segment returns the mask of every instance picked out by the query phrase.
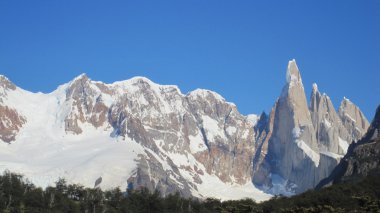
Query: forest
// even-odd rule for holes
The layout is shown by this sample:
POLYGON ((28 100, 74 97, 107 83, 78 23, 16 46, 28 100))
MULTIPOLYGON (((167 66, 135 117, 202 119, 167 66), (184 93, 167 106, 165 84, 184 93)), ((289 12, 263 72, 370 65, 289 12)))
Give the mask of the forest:
POLYGON ((262 213, 271 212, 367 212, 380 212, 380 179, 377 177, 368 177, 356 183, 350 183, 338 184, 318 190, 311 190, 301 194, 292 197, 276 196, 268 201, 258 203, 251 199, 246 199, 234 201, 222 201, 212 198, 208 198, 203 200, 192 198, 182 198, 179 193, 169 195, 163 198, 158 191, 150 192, 146 189, 142 188, 137 190, 123 190, 116 188, 111 190, 103 191, 98 188, 88 188, 75 184, 67 184, 64 179, 59 179, 54 186, 50 186, 44 189, 37 187, 28 181, 21 175, 5 171, 0 177, 0 212, 8 213, 19 212, 36 213, 44 212, 61 213, 65 212, 104 213, 129 212, 133 213, 142 212, 153 213, 157 212, 172 213, 203 212, 201 213, 216 212, 224 213, 231 212, 235 213, 244 212, 262 213))

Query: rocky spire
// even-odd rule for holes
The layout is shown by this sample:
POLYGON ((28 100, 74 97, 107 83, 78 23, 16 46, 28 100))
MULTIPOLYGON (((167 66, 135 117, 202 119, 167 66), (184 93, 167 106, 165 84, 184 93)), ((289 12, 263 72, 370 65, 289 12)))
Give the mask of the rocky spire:
POLYGON ((339 108, 339 115, 341 119, 343 124, 349 132, 350 135, 352 136, 353 140, 357 140, 361 138, 365 133, 369 127, 369 123, 367 119, 358 107, 348 99, 344 97, 339 108))
MULTIPOLYGON (((311 133, 314 131, 305 93, 303 85, 301 76, 297 65, 295 59, 288 62, 288 65, 286 75, 287 82, 282 91, 282 93, 278 101, 279 112, 277 115, 282 118, 287 118, 291 123, 289 126, 288 124, 278 127, 281 129, 282 127, 286 129, 286 131, 291 133, 293 130, 293 128, 297 128, 302 129, 303 134, 307 137, 304 141, 305 142, 314 149, 317 149, 317 144, 314 139, 311 133)), ((302 140, 302 137, 298 138, 302 140)))
POLYGON ((346 152, 350 142, 354 139, 362 135, 362 133, 355 133, 356 137, 352 137, 347 128, 352 132, 356 130, 356 123, 350 123, 348 118, 352 117, 352 120, 358 120, 362 125, 361 129, 368 128, 366 120, 358 108, 345 100, 340 109, 339 116, 336 111, 329 97, 324 93, 320 93, 317 84, 313 84, 310 100, 310 105, 308 105, 305 94, 301 76, 295 60, 291 60, 288 64, 286 75, 286 83, 282 90, 281 95, 275 104, 269 119, 266 137, 258 138, 258 144, 262 144, 261 147, 265 147, 269 136, 268 149, 264 162, 262 156, 258 161, 254 160, 255 172, 253 179, 256 185, 266 184, 266 179, 270 179, 271 175, 280 175, 287 183, 286 187, 295 188, 295 192, 300 192, 313 187, 322 179, 328 176, 334 166, 338 164, 346 152), (346 117, 346 121, 342 122, 341 117, 346 117))
POLYGON ((346 151, 339 146, 339 140, 350 141, 351 139, 348 134, 347 130, 342 126, 340 118, 337 113, 331 100, 325 93, 321 94, 318 90, 318 86, 314 83, 310 100, 310 111, 313 123, 316 133, 318 144, 320 151, 329 152, 344 155, 346 151))
MULTIPOLYGON (((316 83, 313 83, 312 88, 312 92, 310 100, 310 111, 313 112, 317 111, 318 109, 321 97, 321 95, 319 91, 318 92, 318 87, 316 83)), ((313 118, 313 122, 314 124, 314 120, 313 118)))
POLYGON ((296 83, 296 84, 298 83, 302 85, 302 81, 298 67, 294 58, 293 60, 289 61, 288 64, 286 76, 287 83, 289 84, 296 83))
POLYGON ((297 183, 300 191, 313 186, 314 175, 312 174, 319 165, 319 151, 311 116, 305 94, 301 76, 294 58, 288 64, 286 75, 286 84, 283 88, 281 95, 274 107, 274 113, 271 113, 273 124, 273 132, 269 141, 268 155, 271 158, 269 164, 272 164, 271 172, 279 175, 290 182, 297 183), (305 177, 301 181, 300 176, 305 177))

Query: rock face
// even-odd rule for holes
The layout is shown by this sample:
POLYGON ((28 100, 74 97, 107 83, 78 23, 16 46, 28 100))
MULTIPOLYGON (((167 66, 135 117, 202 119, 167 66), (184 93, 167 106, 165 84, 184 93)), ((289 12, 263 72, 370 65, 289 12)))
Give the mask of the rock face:
POLYGON ((340 107, 339 108, 339 116, 341 117, 343 125, 344 125, 349 132, 349 135, 352 135, 354 139, 359 139, 367 130, 369 126, 369 122, 368 121, 360 110, 359 108, 346 98, 344 98, 341 103, 340 107))
MULTIPOLYGON (((83 74, 49 94, 36 94, 27 92, 14 86, 8 96, 4 96, 4 104, 17 109, 30 109, 21 111, 26 113, 25 119, 21 117, 17 120, 16 112, 7 107, 1 108, 1 121, 0 125, 7 121, 8 117, 13 118, 8 128, 2 128, 2 140, 8 142, 15 146, 26 142, 30 135, 34 135, 38 138, 55 141, 60 144, 71 144, 71 141, 77 141, 75 146, 79 146, 83 143, 89 143, 86 138, 91 135, 96 135, 100 134, 110 140, 123 141, 129 146, 134 147, 136 143, 140 148, 134 151, 135 156, 130 165, 120 165, 116 162, 111 167, 130 167, 130 173, 119 175, 124 178, 125 185, 135 188, 144 187, 153 190, 158 189, 164 195, 178 191, 184 196, 217 196, 221 197, 226 196, 221 194, 210 194, 208 188, 211 183, 219 188, 240 187, 243 192, 240 196, 250 196, 243 193, 256 190, 251 181, 253 171, 252 158, 256 151, 256 140, 254 127, 257 120, 256 115, 245 116, 241 115, 234 104, 227 102, 219 95, 211 91, 199 89, 185 95, 175 86, 165 86, 156 84, 143 77, 136 77, 126 81, 107 84, 90 80, 87 75, 83 74), (22 130, 19 136, 12 130, 22 130), (44 134, 44 132, 54 133, 51 137, 44 134), (244 189, 248 183, 250 188, 244 189), (26 128, 21 128, 25 122, 26 128)), ((102 177, 102 182, 98 183, 100 187, 107 183, 107 174, 98 173, 88 185, 93 186, 96 180, 102 177)), ((80 176, 78 181, 89 180, 87 176, 80 176)), ((258 194, 269 197, 262 192, 257 191, 258 194)), ((64 170, 64 176, 71 172, 64 170)), ((37 146, 44 146, 42 141, 37 146)), ((97 152, 100 147, 91 152, 97 152)), ((94 156, 95 161, 100 157, 94 156)))
POLYGON ((302 192, 313 187, 322 179, 328 176, 346 152, 349 143, 361 137, 368 126, 366 126, 366 119, 357 107, 350 103, 350 106, 345 105, 341 108, 338 116, 330 99, 326 94, 320 93, 316 84, 314 84, 311 96, 310 106, 308 106, 300 73, 295 60, 289 61, 286 77, 287 81, 280 96, 273 107, 267 126, 264 131, 259 131, 258 135, 265 135, 266 137, 258 140, 264 141, 262 146, 266 147, 264 156, 254 163, 255 172, 253 174, 253 180, 255 184, 260 185, 265 188, 272 188, 274 193, 286 193, 286 191, 292 191, 296 193, 302 192), (345 118, 353 114, 360 123, 361 127, 357 128, 357 122, 349 122, 345 118), (279 178, 282 183, 277 183, 279 178))
POLYGON ((368 127, 367 119, 354 104, 344 98, 337 114, 328 96, 319 92, 317 86, 313 85, 310 106, 307 101, 300 73, 296 63, 293 59, 288 65, 285 85, 270 114, 252 115, 245 116, 239 113, 235 105, 228 102, 217 93, 207 90, 198 89, 183 95, 178 87, 170 85, 159 85, 143 77, 137 77, 124 81, 107 84, 89 79, 84 73, 49 94, 32 93, 17 87, 4 77, 0 77, 0 140, 11 144, 0 148, 0 170, 8 169, 14 171, 18 169, 29 178, 38 182, 43 186, 53 183, 60 177, 92 187, 112 188, 117 186, 134 188, 145 187, 152 191, 158 189, 164 195, 178 191, 184 196, 211 197, 230 199, 252 197, 258 200, 268 199, 269 195, 256 189, 253 183, 273 194, 289 192, 296 193, 312 188, 322 179, 328 176, 346 152, 349 144, 362 136, 368 127))
POLYGON ((329 177, 321 181, 316 187, 319 188, 330 185, 333 183, 348 182, 353 182, 358 181, 365 177, 370 176, 380 176, 380 106, 378 106, 375 116, 367 132, 362 139, 361 139, 356 143, 352 143, 349 148, 347 153, 337 166, 333 171, 329 177))
POLYGON ((0 76, 0 139, 5 142, 9 142, 14 141, 16 136, 20 129, 26 121, 25 117, 24 117, 18 113, 15 109, 9 107, 4 104, 3 99, 7 97, 8 92, 16 90, 16 86, 11 82, 4 76, 0 76))

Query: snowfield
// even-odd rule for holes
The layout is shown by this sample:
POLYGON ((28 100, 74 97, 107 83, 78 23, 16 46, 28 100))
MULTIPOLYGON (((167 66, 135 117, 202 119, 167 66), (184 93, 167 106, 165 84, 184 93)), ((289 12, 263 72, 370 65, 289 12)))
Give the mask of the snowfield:
MULTIPOLYGON (((66 93, 70 82, 61 86, 50 94, 32 93, 18 88, 14 91, 8 91, 7 97, 3 100, 5 105, 16 109, 23 117, 27 118, 27 122, 17 135, 16 140, 10 144, 0 142, 0 173, 6 170, 22 174, 30 181, 36 185, 42 187, 53 185, 60 178, 65 178, 68 183, 82 184, 87 187, 94 187, 95 181, 101 177, 102 181, 99 186, 103 189, 108 189, 119 187, 123 190, 127 188, 127 179, 134 175, 138 165, 136 159, 142 156, 147 158, 147 153, 153 153, 153 151, 129 138, 117 137, 112 134, 113 129, 109 126, 102 126, 97 128, 88 124, 79 124, 84 133, 77 135, 65 132, 64 120, 71 111, 71 102, 66 100, 66 93)), ((193 195, 201 198, 212 197, 224 200, 239 199, 248 197, 260 201, 268 200, 271 196, 259 190, 250 182, 244 185, 226 184, 214 175, 208 174, 203 166, 195 160, 191 153, 187 155, 171 153, 166 152, 165 155, 170 157, 172 161, 181 164, 195 164, 206 173, 201 176, 202 183, 197 185, 198 191, 192 191, 193 195)), ((195 153, 207 150, 200 133, 190 136, 191 152, 195 153)), ((207 133, 211 138, 224 136, 217 131, 218 125, 215 121, 208 117, 203 117, 204 125, 209 126, 207 133)), ((141 78, 135 78, 127 81, 114 83, 113 86, 129 90, 135 89, 128 84, 141 78)), ((171 170, 164 157, 155 155, 165 169, 171 170)), ((193 182, 193 177, 184 170, 179 169, 181 173, 189 182, 193 182)), ((109 95, 102 96, 107 106, 112 105, 112 99, 109 95)), ((197 90, 193 95, 206 95, 207 91, 197 90)), ((165 86, 166 90, 179 88, 171 86, 165 86)), ((227 132, 234 133, 237 129, 230 128, 227 132)), ((155 88, 155 92, 159 93, 162 88, 155 88)), ((141 104, 147 104, 147 100, 141 100, 141 104)), ((156 141, 156 143, 164 144, 164 141, 156 141)), ((173 106, 164 106, 169 110, 173 106)))

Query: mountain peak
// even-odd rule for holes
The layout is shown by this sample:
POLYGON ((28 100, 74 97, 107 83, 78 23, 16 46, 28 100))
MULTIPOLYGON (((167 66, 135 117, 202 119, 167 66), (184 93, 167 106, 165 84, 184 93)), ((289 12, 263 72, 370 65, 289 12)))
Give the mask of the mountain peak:
POLYGON ((89 79, 86 73, 83 73, 79 75, 72 80, 74 82, 80 80, 82 81, 83 79, 85 81, 89 79))
POLYGON ((315 93, 319 92, 318 89, 318 85, 315 83, 313 83, 312 86, 312 92, 315 93))
POLYGON ((302 82, 299 70, 297 65, 295 59, 288 61, 287 73, 286 74, 287 83, 291 84, 293 82, 302 82))
POLYGON ((301 93, 304 93, 304 89, 300 72, 295 60, 296 59, 291 59, 288 63, 286 74, 286 83, 282 90, 281 97, 284 97, 301 95, 301 93))
POLYGON ((199 97, 203 99, 205 99, 210 95, 216 99, 217 100, 221 101, 225 101, 225 99, 219 94, 213 91, 205 89, 200 89, 198 88, 188 93, 187 96, 194 97, 199 97))
POLYGON ((8 89, 15 90, 16 88, 16 87, 6 76, 2 75, 0 75, 0 87, 2 87, 8 89))
POLYGON ((136 84, 145 83, 151 85, 157 86, 161 86, 161 85, 154 82, 148 78, 146 77, 140 76, 137 76, 133 77, 123 82, 127 82, 132 84, 136 84))
POLYGON ((352 103, 349 99, 344 96, 342 102, 342 104, 352 104, 352 103))
POLYGON ((339 108, 338 112, 343 122, 343 124, 350 125, 352 126, 354 124, 358 126, 352 134, 358 138, 364 134, 367 130, 369 126, 369 123, 367 119, 361 111, 358 106, 355 105, 355 104, 345 97, 344 97, 339 108))

